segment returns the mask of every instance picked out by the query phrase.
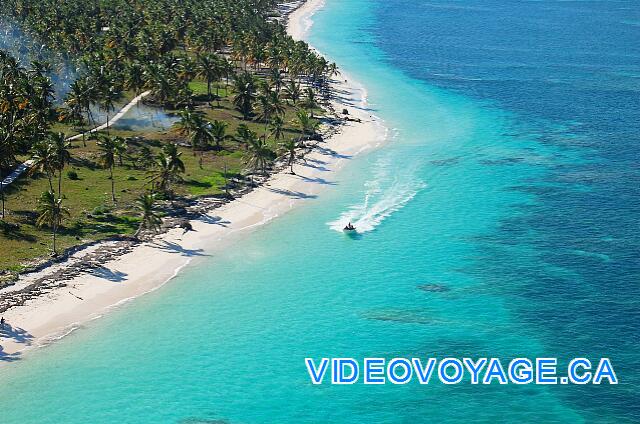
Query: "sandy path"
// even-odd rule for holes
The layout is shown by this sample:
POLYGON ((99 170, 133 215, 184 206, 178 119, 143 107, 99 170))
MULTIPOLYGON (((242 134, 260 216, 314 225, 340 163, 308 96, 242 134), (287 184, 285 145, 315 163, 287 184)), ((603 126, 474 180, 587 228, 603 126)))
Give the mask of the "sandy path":
MULTIPOLYGON (((122 118, 132 107, 136 105, 145 97, 152 93, 150 91, 146 91, 137 96, 110 119, 108 123, 103 124, 85 132, 67 138, 67 141, 73 141, 81 138, 86 135, 103 130, 112 126, 122 118)), ((4 179, 0 184, 0 191, 12 183, 24 172, 31 167, 34 161, 30 159, 16 167, 12 173, 6 177, 4 179)))

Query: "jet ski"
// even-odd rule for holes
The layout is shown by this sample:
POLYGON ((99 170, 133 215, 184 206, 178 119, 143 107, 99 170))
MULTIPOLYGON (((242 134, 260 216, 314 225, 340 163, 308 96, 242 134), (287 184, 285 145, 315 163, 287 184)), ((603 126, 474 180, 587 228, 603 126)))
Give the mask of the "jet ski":
POLYGON ((343 231, 348 233, 355 232, 356 230, 356 228, 349 222, 343 229, 343 231))

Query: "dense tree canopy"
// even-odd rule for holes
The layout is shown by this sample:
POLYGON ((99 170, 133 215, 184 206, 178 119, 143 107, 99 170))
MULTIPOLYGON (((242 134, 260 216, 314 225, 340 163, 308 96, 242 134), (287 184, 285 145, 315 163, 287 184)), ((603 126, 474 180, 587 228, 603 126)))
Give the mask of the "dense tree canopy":
POLYGON ((18 61, 4 51, 0 51, 0 169, 14 165, 16 153, 30 149, 31 145, 45 138, 53 112, 52 106, 53 90, 49 79, 44 76, 43 69, 38 63, 34 63, 31 70, 24 69, 18 61))
MULTIPOLYGON (((329 92, 329 78, 337 72, 336 67, 309 48, 305 42, 293 40, 277 20, 277 0, 4 0, 0 11, 1 30, 13 33, 16 43, 10 50, 0 50, 0 177, 7 175, 19 160, 31 159, 30 175, 47 177, 47 189, 38 205, 55 212, 55 219, 41 219, 41 225, 51 227, 54 237, 61 223, 59 211, 70 192, 63 193, 63 170, 73 159, 70 146, 60 128, 80 129, 97 125, 94 115, 99 110, 107 117, 106 133, 96 133, 100 167, 107 170, 113 207, 119 206, 123 194, 116 195, 116 170, 123 165, 123 157, 138 157, 150 168, 146 187, 169 198, 186 169, 176 145, 189 142, 202 170, 203 152, 211 148, 222 155, 226 144, 236 143, 245 148, 241 159, 249 172, 266 174, 282 145, 292 168, 296 148, 303 139, 313 137, 318 126, 313 114, 329 92), (109 120, 119 103, 147 91, 145 100, 165 107, 181 119, 174 129, 183 140, 172 140, 153 155, 149 145, 140 144, 132 151, 125 140, 109 133, 109 120), (205 110, 214 111, 214 99, 219 109, 221 103, 239 115, 222 115, 224 120, 235 121, 232 131, 227 131, 229 122, 205 117, 205 110), (288 121, 294 128, 295 140, 282 141, 288 121), (198 84, 206 86, 206 98, 198 84)), ((144 210, 148 219, 152 202, 149 196, 144 210)), ((70 170, 69 180, 79 178, 74 170, 70 170)), ((87 158, 83 157, 75 163, 85 163, 87 158)), ((2 191, 3 218, 5 195, 2 191)))
POLYGON ((274 12, 277 1, 271 0, 90 0, 79 2, 75 0, 7 0, 4 11, 20 24, 23 29, 53 50, 63 52, 72 60, 80 62, 85 68, 86 76, 114 85, 138 90, 143 87, 153 89, 161 101, 176 100, 187 94, 184 82, 195 74, 204 74, 211 78, 226 73, 224 65, 211 54, 217 53, 248 67, 264 64, 275 70, 285 70, 297 76, 303 74, 319 77, 331 69, 331 65, 310 50, 304 42, 295 42, 287 36, 282 25, 268 19, 274 12))
MULTIPOLYGON (((256 90, 247 69, 270 68, 277 91, 283 86, 282 73, 290 75, 289 87, 296 88, 295 80, 306 78, 322 91, 328 75, 336 71, 334 66, 308 48, 307 43, 294 41, 286 33, 282 25, 269 19, 275 12, 276 0, 84 0, 6 0, 1 13, 19 25, 22 31, 77 64, 78 74, 64 100, 65 108, 59 116, 52 115, 53 91, 43 63, 21 64, 5 52, 0 53, 0 92, 4 103, 0 109, 0 139, 4 168, 13 163, 14 150, 27 150, 36 141, 44 137, 48 120, 57 118, 75 122, 92 119, 90 105, 94 104, 109 113, 124 90, 139 92, 150 89, 156 102, 174 107, 189 107, 192 101, 189 83, 196 76, 205 77, 211 98, 211 82, 225 77, 228 82, 236 67, 237 107, 247 119, 252 116, 256 90)), ((297 102, 298 92, 292 96, 297 102)))

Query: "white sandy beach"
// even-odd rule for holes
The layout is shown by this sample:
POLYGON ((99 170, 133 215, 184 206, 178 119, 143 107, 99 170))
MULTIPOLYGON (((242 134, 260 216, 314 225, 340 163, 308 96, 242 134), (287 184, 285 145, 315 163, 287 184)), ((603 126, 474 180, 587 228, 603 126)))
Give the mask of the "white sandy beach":
MULTIPOLYGON (((106 263, 99 273, 83 274, 67 282, 64 286, 28 302, 22 306, 12 308, 2 314, 13 330, 14 337, 0 338, 0 356, 16 355, 32 347, 45 345, 80 327, 83 323, 101 316, 118 304, 159 288, 192 260, 191 250, 215 256, 217 250, 259 226, 285 213, 297 205, 314 202, 312 197, 327 186, 313 181, 319 178, 339 182, 336 171, 349 162, 349 157, 381 144, 385 138, 385 129, 381 123, 373 119, 367 111, 353 106, 363 104, 363 91, 343 82, 336 85, 341 98, 333 105, 337 111, 348 110, 350 118, 360 118, 361 124, 351 121, 342 126, 339 133, 322 144, 323 149, 312 152, 307 158, 323 163, 321 168, 300 164, 295 165, 296 176, 282 172, 272 177, 267 184, 238 199, 210 212, 209 219, 191 221, 195 231, 183 235, 183 229, 175 229, 135 248, 130 252, 106 263)), ((323 4, 323 0, 310 0, 290 15, 288 32, 296 39, 302 39, 310 26, 310 16, 323 4)), ((40 272, 21 277, 17 284, 4 291, 19 290, 54 269, 58 269, 65 264, 59 264, 40 272)), ((101 249, 99 245, 88 249, 101 249)))

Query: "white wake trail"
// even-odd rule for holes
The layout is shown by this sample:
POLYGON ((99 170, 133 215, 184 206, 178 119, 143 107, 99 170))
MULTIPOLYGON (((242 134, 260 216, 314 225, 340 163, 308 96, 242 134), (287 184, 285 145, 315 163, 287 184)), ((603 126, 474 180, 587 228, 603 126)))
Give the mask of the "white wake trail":
POLYGON ((420 191, 426 187, 425 183, 416 177, 417 166, 412 167, 399 174, 397 170, 393 170, 389 159, 376 164, 377 171, 375 177, 365 183, 364 199, 360 203, 352 205, 335 220, 328 223, 329 228, 342 233, 344 227, 350 222, 356 227, 358 233, 362 233, 372 231, 388 217, 400 209, 415 197, 420 191))

